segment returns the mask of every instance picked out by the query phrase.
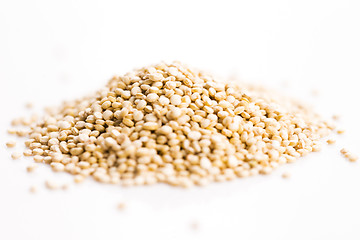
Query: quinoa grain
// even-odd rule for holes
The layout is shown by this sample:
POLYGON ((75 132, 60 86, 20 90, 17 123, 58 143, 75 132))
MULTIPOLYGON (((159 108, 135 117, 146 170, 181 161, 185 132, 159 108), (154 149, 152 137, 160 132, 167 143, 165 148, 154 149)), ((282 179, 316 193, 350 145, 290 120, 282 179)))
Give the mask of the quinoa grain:
POLYGON ((32 164, 28 166, 27 166, 26 170, 28 171, 26 172, 32 173, 30 172, 34 172, 37 167, 37 165, 36 164, 32 164))
POLYGON ((287 179, 291 177, 291 174, 289 172, 285 172, 282 174, 282 178, 287 179))
POLYGON ((127 205, 123 202, 119 203, 117 207, 118 209, 118 210, 122 211, 125 210, 126 206, 127 205))
POLYGON ((6 144, 7 148, 14 148, 16 146, 16 142, 14 141, 8 141, 6 144))
POLYGON ((18 152, 15 152, 11 154, 12 159, 15 160, 20 159, 22 155, 22 154, 18 152))
POLYGON ((33 194, 38 192, 38 187, 34 186, 31 186, 29 190, 32 194, 33 192, 33 194))

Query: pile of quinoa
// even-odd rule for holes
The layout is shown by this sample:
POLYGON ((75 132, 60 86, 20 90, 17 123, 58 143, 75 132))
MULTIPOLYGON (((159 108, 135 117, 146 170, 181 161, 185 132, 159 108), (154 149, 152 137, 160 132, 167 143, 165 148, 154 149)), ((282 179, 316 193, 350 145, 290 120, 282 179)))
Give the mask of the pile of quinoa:
MULTIPOLYGON (((334 130, 334 126, 318 116, 307 107, 296 101, 279 96, 262 88, 243 85, 237 82, 223 82, 202 71, 190 68, 178 62, 168 64, 163 63, 139 69, 121 76, 114 76, 104 88, 89 96, 73 101, 65 102, 60 107, 49 109, 41 119, 23 120, 16 120, 16 123, 27 126, 27 130, 13 130, 9 132, 27 138, 24 156, 32 156, 35 161, 50 164, 54 171, 65 171, 75 175, 75 181, 80 182, 85 178, 91 176, 96 180, 105 183, 121 184, 125 186, 149 184, 160 182, 178 186, 204 185, 214 181, 223 181, 260 174, 269 174, 280 165, 293 162, 297 159, 311 152, 320 150, 320 139, 334 130)), ((18 154, 14 154, 13 158, 19 158, 18 154)))

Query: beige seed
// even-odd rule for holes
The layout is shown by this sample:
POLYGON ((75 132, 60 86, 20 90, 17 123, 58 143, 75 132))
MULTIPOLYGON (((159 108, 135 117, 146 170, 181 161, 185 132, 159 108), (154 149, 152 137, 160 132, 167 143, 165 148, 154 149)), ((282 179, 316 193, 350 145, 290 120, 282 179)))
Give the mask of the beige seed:
POLYGON ((180 108, 175 107, 170 111, 169 112, 169 118, 174 119, 175 119, 179 118, 182 114, 182 112, 180 108))
POLYGON ((196 222, 192 222, 190 225, 190 228, 194 231, 198 231, 199 229, 199 223, 195 221, 196 222))
POLYGON ((106 110, 103 114, 103 119, 108 120, 110 120, 113 116, 113 112, 109 110, 106 110))
POLYGON ((66 190, 69 189, 69 184, 63 184, 61 187, 62 190, 66 190))
POLYGON ((170 67, 169 69, 169 73, 173 76, 177 76, 179 72, 178 73, 178 69, 174 67, 170 67))
POLYGON ((169 105, 170 101, 169 98, 168 98, 164 96, 160 96, 159 98, 159 102, 162 106, 166 106, 169 105))
POLYGON ((158 100, 159 96, 155 93, 151 93, 147 95, 146 100, 151 103, 152 103, 158 100))
POLYGON ((7 133, 10 134, 15 135, 17 132, 17 130, 15 129, 7 129, 7 133))
POLYGON ((336 132, 338 133, 336 134, 344 134, 345 132, 346 131, 342 129, 338 129, 336 132))
POLYGON ((33 103, 29 102, 27 103, 26 103, 25 107, 29 109, 33 108, 33 103))
POLYGON ((44 150, 40 148, 35 148, 34 150, 33 148, 32 154, 35 155, 40 155, 41 156, 44 152, 44 150))
POLYGON ((146 107, 147 103, 145 100, 140 100, 137 105, 136 107, 138 110, 142 110, 146 107))
POLYGON ((163 75, 160 73, 153 73, 155 74, 151 74, 150 73, 149 78, 154 81, 159 81, 163 79, 163 75))
POLYGON ((8 141, 6 144, 6 145, 8 148, 12 148, 16 146, 16 142, 14 141, 8 141))
POLYGON ((123 202, 119 203, 117 207, 118 209, 118 210, 122 211, 125 210, 126 206, 127 205, 123 202))
POLYGON ((147 122, 143 125, 143 129, 148 130, 155 130, 159 128, 157 127, 159 127, 157 123, 153 122, 147 122))
POLYGON ((336 121, 340 119, 340 116, 336 114, 332 116, 332 119, 336 121))
POLYGON ((173 131, 171 127, 169 126, 162 126, 158 131, 160 134, 167 135, 171 133, 173 131))
POLYGON ((18 152, 15 152, 11 154, 12 159, 15 160, 20 159, 22 155, 22 154, 18 152))
POLYGON ((346 156, 349 161, 351 162, 355 162, 360 158, 356 155, 351 153, 352 154, 349 154, 346 156))
POLYGON ((38 166, 34 164, 30 164, 32 165, 27 166, 26 170, 28 171, 26 172, 32 173, 30 172, 34 172, 37 167, 38 166))
POLYGON ((33 192, 33 194, 38 192, 38 187, 34 186, 31 186, 29 190, 32 194, 33 192))
POLYGON ((60 188, 60 184, 57 182, 53 180, 47 180, 45 181, 45 185, 48 189, 52 190, 56 190, 60 188))
POLYGON ((239 163, 236 157, 235 156, 231 156, 229 157, 227 163, 228 161, 228 166, 231 168, 235 168, 238 164, 239 163))
POLYGON ((188 138, 191 140, 195 140, 195 141, 200 139, 201 137, 201 133, 196 131, 190 131, 188 134, 188 138))
POLYGON ((26 156, 32 156, 32 150, 30 149, 26 149, 25 151, 24 149, 23 155, 26 156))
POLYGON ((289 172, 285 172, 282 174, 282 178, 287 179, 291 177, 291 174, 289 172))
POLYGON ((210 169, 212 167, 212 163, 211 162, 208 158, 204 157, 202 157, 200 161, 200 166, 205 169, 210 169))
POLYGON ((117 145, 117 142, 114 138, 108 137, 105 139, 105 144, 110 147, 117 145))
POLYGON ((86 178, 82 175, 76 175, 74 178, 74 182, 76 183, 80 183, 84 181, 85 179, 86 178))
POLYGON ((175 89, 176 87, 176 83, 172 81, 168 81, 165 85, 166 88, 171 89, 175 89))
POLYGON ((349 152, 346 148, 342 148, 340 151, 340 153, 345 154, 349 152))
POLYGON ((267 166, 268 167, 265 167, 261 169, 260 168, 260 172, 261 174, 265 174, 266 175, 271 173, 272 172, 272 168, 267 166))
POLYGON ((181 103, 181 96, 174 94, 176 95, 171 96, 170 101, 170 103, 176 106, 180 105, 181 103))
POLYGON ((71 124, 69 122, 65 121, 63 121, 59 122, 59 125, 58 125, 61 130, 69 130, 71 128, 71 124))
POLYGON ((104 103, 100 106, 104 109, 106 109, 110 107, 111 106, 111 102, 110 101, 107 101, 103 102, 104 103))
POLYGON ((134 111, 133 117, 135 121, 141 121, 143 119, 144 115, 141 111, 136 111, 135 113, 134 111))
POLYGON ((126 119, 122 119, 124 120, 122 121, 125 125, 129 127, 133 127, 134 126, 134 122, 131 120, 127 118, 124 118, 126 119))
POLYGON ((39 155, 35 155, 33 158, 33 159, 36 163, 40 163, 44 161, 44 157, 39 155))
POLYGON ((60 172, 65 170, 65 167, 62 163, 54 162, 50 164, 53 170, 57 172, 60 172))
POLYGON ((90 167, 90 163, 88 162, 83 161, 79 163, 78 166, 83 169, 86 169, 90 167))
POLYGON ((131 92, 126 90, 127 91, 122 91, 121 93, 121 97, 124 99, 129 99, 131 95, 131 92))
POLYGON ((82 152, 83 154, 83 149, 78 147, 74 148, 73 147, 70 151, 71 155, 77 156, 81 154, 82 152))

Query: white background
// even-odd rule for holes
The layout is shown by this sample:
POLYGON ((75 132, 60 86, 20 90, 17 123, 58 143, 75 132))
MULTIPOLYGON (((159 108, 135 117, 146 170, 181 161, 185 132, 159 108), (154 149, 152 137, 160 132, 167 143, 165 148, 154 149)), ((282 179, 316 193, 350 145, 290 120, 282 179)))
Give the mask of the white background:
POLYGON ((346 147, 359 155, 359 127, 360 33, 360 2, 355 0, 251 1, 20 1, 0 0, 0 132, 0 240, 23 239, 33 240, 52 239, 219 239, 339 239, 360 240, 360 171, 359 163, 350 163, 339 155, 339 148, 346 147), (24 106, 27 101, 35 103, 38 112, 44 106, 60 104, 61 100, 79 97, 104 85, 113 74, 119 74, 162 60, 178 60, 223 76, 237 75, 242 80, 274 87, 313 104, 317 111, 327 117, 335 113, 342 116, 340 125, 347 129, 346 134, 339 137, 336 146, 325 146, 322 152, 313 154, 293 164, 282 167, 269 176, 261 176, 186 190, 160 185, 149 187, 124 188, 99 184, 90 180, 80 185, 72 185, 68 191, 48 191, 44 186, 44 180, 57 179, 63 182, 73 182, 67 174, 53 174, 46 165, 29 174, 25 170, 32 159, 11 160, 9 156, 11 152, 4 147, 6 141, 12 138, 5 133, 12 118, 31 114, 24 106), (33 185, 40 187, 37 194, 30 194, 28 188, 33 185), (124 212, 115 208, 120 201, 127 203, 124 212), (280 178, 284 171, 291 172, 291 178, 287 180, 280 178), (316 98, 311 94, 315 89, 320 93, 316 98), (191 229, 194 224, 199 225, 197 230, 191 229))

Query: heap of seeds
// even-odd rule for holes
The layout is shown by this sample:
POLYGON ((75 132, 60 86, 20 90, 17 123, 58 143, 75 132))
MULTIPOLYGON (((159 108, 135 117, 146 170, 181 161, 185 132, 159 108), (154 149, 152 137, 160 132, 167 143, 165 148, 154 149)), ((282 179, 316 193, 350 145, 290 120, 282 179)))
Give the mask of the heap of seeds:
POLYGON ((126 186, 133 185, 151 184, 162 182, 180 186, 203 185, 213 181, 222 181, 259 174, 267 174, 282 164, 292 162, 301 156, 320 149, 318 140, 333 130, 332 126, 295 101, 279 99, 261 89, 245 88, 237 83, 229 83, 217 81, 211 76, 203 72, 191 69, 177 62, 170 64, 160 64, 140 69, 120 77, 113 77, 105 88, 92 95, 79 100, 67 102, 57 109, 51 109, 41 120, 21 121, 29 127, 29 131, 8 131, 28 138, 25 143, 27 149, 24 154, 33 156, 36 162, 44 162, 50 164, 54 171, 66 171, 76 176, 77 183, 88 176, 105 183, 120 183, 126 186))

